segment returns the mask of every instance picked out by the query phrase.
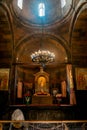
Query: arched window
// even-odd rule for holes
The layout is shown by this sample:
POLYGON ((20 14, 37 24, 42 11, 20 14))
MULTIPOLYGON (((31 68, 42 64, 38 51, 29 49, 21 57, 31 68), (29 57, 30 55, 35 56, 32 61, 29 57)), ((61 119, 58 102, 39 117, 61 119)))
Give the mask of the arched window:
POLYGON ((23 7, 23 0, 18 0, 17 3, 18 6, 21 10, 23 7))
POLYGON ((46 16, 45 15, 45 7, 44 3, 40 3, 38 7, 38 13, 40 17, 46 16))

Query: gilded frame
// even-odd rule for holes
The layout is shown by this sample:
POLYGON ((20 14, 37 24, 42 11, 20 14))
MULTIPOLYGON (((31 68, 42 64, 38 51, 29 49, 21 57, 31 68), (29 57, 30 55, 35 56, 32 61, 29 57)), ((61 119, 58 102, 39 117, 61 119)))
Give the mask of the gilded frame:
POLYGON ((0 68, 0 91, 8 91, 9 77, 9 75, 10 69, 6 68, 0 68))
POLYGON ((87 68, 77 68, 75 69, 76 77, 76 82, 77 90, 87 90, 87 68))

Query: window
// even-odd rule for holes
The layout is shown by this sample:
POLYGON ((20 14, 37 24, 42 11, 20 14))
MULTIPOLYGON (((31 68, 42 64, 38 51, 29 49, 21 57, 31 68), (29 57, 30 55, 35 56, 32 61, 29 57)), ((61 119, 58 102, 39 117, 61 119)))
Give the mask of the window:
POLYGON ((66 0, 61 0, 61 8, 63 8, 66 4, 66 0))
POLYGON ((38 7, 38 13, 40 17, 46 16, 45 15, 45 7, 44 3, 40 3, 38 7))
POLYGON ((23 0, 18 0, 17 3, 18 6, 21 10, 23 7, 23 0))

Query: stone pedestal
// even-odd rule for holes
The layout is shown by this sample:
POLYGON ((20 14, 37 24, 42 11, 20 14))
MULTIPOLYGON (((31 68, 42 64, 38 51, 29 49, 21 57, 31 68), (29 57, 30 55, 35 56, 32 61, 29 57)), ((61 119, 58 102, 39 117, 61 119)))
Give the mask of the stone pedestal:
POLYGON ((53 104, 53 96, 40 95, 36 96, 32 96, 32 104, 53 104))

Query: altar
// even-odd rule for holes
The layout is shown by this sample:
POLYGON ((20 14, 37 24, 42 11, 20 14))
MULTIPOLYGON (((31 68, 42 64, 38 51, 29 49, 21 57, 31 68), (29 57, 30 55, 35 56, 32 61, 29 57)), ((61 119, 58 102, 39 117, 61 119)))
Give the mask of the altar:
POLYGON ((42 67, 40 67, 40 71, 35 74, 34 73, 35 79, 35 92, 32 97, 32 104, 53 104, 53 97, 54 96, 50 95, 49 90, 49 74, 48 73, 44 71, 42 67))
POLYGON ((32 104, 53 104, 53 96, 49 95, 51 96, 44 95, 42 95, 34 96, 33 94, 32 99, 32 104))

